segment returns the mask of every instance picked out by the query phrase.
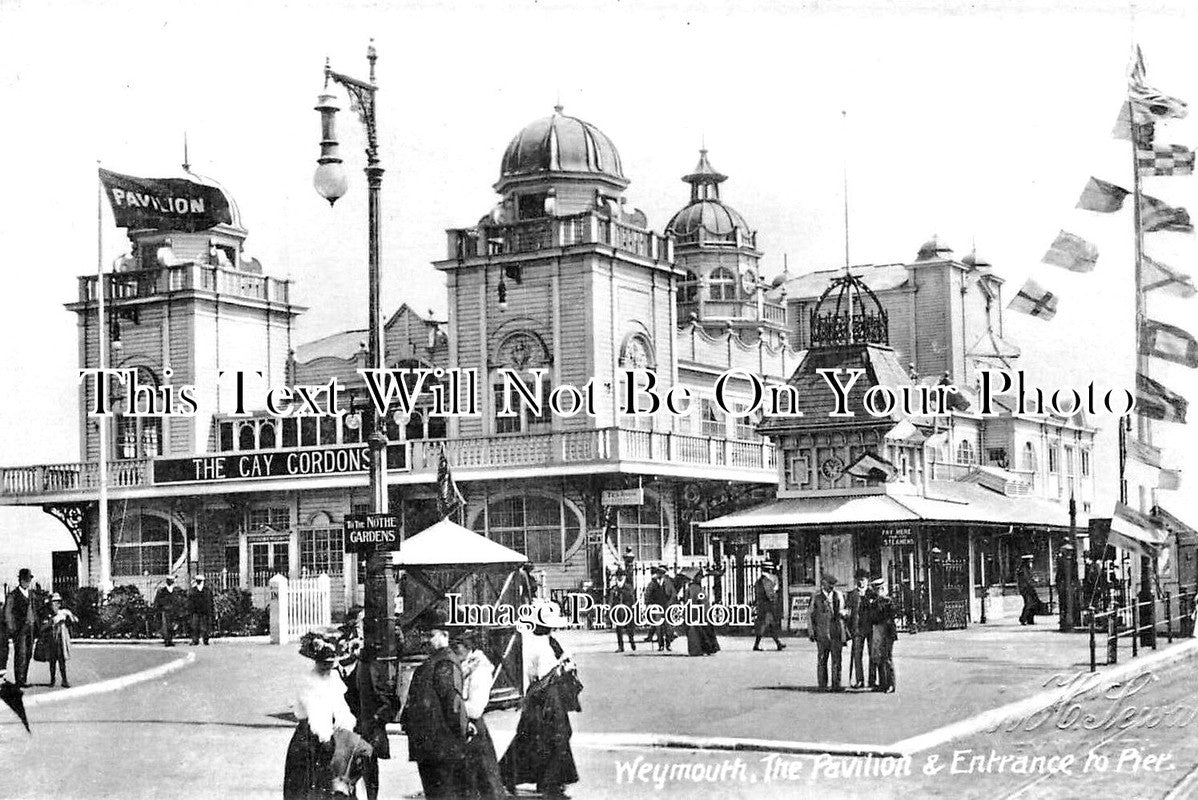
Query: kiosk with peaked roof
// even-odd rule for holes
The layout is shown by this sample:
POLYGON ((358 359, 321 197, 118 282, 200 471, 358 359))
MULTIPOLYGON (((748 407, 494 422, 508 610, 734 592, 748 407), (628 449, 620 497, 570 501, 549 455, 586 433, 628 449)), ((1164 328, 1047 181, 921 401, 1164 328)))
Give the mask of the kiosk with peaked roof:
MULTIPOLYGON (((528 580, 520 567, 528 561, 526 556, 465 528, 446 518, 405 540, 392 559, 400 574, 400 590, 404 606, 398 623, 408 642, 420 641, 421 621, 433 610, 449 616, 449 594, 459 595, 459 603, 479 607, 521 606, 531 602, 528 580)), ((519 700, 523 690, 522 653, 518 631, 514 626, 478 626, 478 630, 486 632, 484 651, 496 669, 490 707, 506 706, 519 700)))

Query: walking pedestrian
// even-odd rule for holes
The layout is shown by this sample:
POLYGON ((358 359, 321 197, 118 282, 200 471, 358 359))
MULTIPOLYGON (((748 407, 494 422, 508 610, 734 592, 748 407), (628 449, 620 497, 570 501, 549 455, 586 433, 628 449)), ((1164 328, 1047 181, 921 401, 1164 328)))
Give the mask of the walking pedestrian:
POLYGON ((27 686, 28 670, 38 629, 40 611, 37 597, 32 586, 33 574, 28 568, 21 568, 18 572, 18 585, 8 593, 4 607, 5 627, 8 636, 13 640, 13 670, 16 686, 21 687, 27 686))
POLYGON ((168 575, 165 579, 165 585, 157 591, 154 601, 154 608, 160 617, 162 638, 166 647, 174 647, 173 637, 179 620, 186 608, 186 600, 185 593, 175 583, 175 575, 168 575))
POLYGON ((313 661, 313 668, 302 679, 292 702, 292 709, 298 724, 287 749, 284 771, 284 800, 313 800, 332 797, 335 788, 341 793, 352 797, 361 758, 369 749, 353 731, 356 721, 345 701, 343 682, 335 671, 340 635, 335 631, 312 631, 301 638, 300 655, 313 661), (346 741, 350 741, 352 750, 360 753, 359 758, 350 760, 344 775, 333 767, 338 752, 346 741))
POLYGON ((866 570, 860 569, 856 571, 856 587, 845 597, 848 610, 848 628, 851 639, 850 666, 850 688, 859 689, 866 685, 863 666, 867 663, 871 665, 867 686, 872 689, 876 684, 876 675, 873 666, 872 645, 871 640, 872 634, 871 613, 875 596, 870 586, 869 575, 866 570), (871 649, 868 662, 864 658, 867 646, 871 649))
POLYGON ((428 613, 422 622, 429 635, 430 655, 414 670, 400 722, 408 739, 409 760, 416 762, 425 797, 429 800, 461 797, 466 766, 466 743, 468 724, 463 698, 463 674, 449 647, 449 629, 446 619, 440 614, 428 613))
POLYGON ((661 623, 651 628, 651 636, 645 639, 646 643, 656 638, 659 652, 669 650, 673 638, 673 634, 670 626, 665 620, 666 609, 676 604, 676 596, 674 586, 664 567, 656 566, 651 569, 652 578, 645 591, 645 599, 646 607, 656 606, 660 609, 663 616, 661 623))
POLYGON ((897 637, 897 627, 895 621, 895 609, 888 592, 885 579, 878 578, 871 583, 875 597, 869 608, 869 619, 871 630, 870 663, 871 677, 876 671, 877 685, 870 690, 878 692, 894 692, 896 687, 893 657, 893 647, 897 637))
POLYGON ((688 656, 707 656, 719 652, 720 648, 713 626, 709 623, 711 600, 703 584, 704 574, 701 569, 695 569, 685 592, 684 599, 687 634, 688 656))
POLYGON ((1021 625, 1035 625, 1035 616, 1040 610, 1041 602, 1036 589, 1036 579, 1033 569, 1034 555, 1025 553, 1022 557, 1022 563, 1016 574, 1017 585, 1023 600, 1023 606, 1019 619, 1021 625))
POLYGON ((463 700, 468 721, 468 727, 465 751, 466 770, 463 777, 463 798, 470 800, 500 800, 508 796, 503 784, 493 740, 483 717, 489 703, 494 677, 494 667, 481 648, 486 635, 477 631, 465 630, 452 636, 451 648, 462 669, 464 682, 463 700))
POLYGON ((582 710, 577 699, 582 687, 578 680, 573 659, 551 633, 569 624, 554 602, 535 605, 531 632, 522 632, 523 666, 528 684, 515 736, 500 763, 500 769, 507 792, 514 794, 518 784, 534 783, 544 798, 566 798, 564 787, 579 780, 570 744, 572 733, 569 712, 582 710))
POLYGON ((69 626, 78 623, 76 615, 68 609, 63 608, 61 595, 56 592, 49 597, 49 606, 44 619, 42 635, 44 653, 49 666, 50 680, 49 684, 52 688, 56 683, 56 671, 62 675, 62 688, 70 688, 65 662, 70 658, 71 640, 69 626))
POLYGON ((614 574, 614 583, 609 591, 607 601, 609 606, 627 606, 629 615, 629 621, 622 625, 613 623, 617 638, 617 652, 624 652, 624 637, 627 636, 628 643, 632 651, 636 652, 635 631, 635 626, 631 619, 631 615, 636 602, 635 590, 627 581, 625 571, 618 568, 614 574))
POLYGON ((842 671, 842 650, 848 637, 845 619, 848 613, 841 593, 834 588, 838 580, 834 576, 826 574, 821 578, 821 589, 813 599, 810 611, 810 637, 817 645, 817 682, 820 690, 842 691, 841 679, 842 671))
POLYGON ((785 648, 779 637, 779 628, 783 610, 783 603, 777 565, 771 562, 767 562, 762 565, 762 573, 754 585, 754 589, 757 623, 753 651, 761 651, 760 643, 763 635, 768 635, 772 637, 779 652, 785 648))
POLYGON ((215 616, 215 607, 214 596, 211 588, 205 585, 205 575, 199 574, 194 577, 193 586, 189 591, 187 598, 187 608, 189 616, 191 645, 198 645, 202 636, 203 645, 209 645, 209 637, 214 624, 215 616))

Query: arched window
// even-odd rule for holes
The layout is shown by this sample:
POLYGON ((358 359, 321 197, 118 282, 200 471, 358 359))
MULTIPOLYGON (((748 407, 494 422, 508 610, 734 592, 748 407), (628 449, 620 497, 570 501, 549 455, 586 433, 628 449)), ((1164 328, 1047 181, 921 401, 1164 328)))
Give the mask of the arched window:
POLYGON ((488 507, 486 515, 480 517, 487 536, 505 546, 523 553, 533 562, 544 563, 562 562, 565 548, 579 533, 578 520, 559 498, 537 495, 509 497, 494 501, 488 507))
POLYGON ((255 430, 255 424, 247 422, 239 426, 238 437, 238 449, 242 451, 254 450, 257 449, 255 430))
POLYGON ((971 442, 967 439, 962 439, 958 445, 957 452, 957 462, 960 464, 966 464, 971 465, 976 463, 976 452, 971 442))
POLYGON ((182 530, 165 517, 146 513, 141 513, 121 518, 114 527, 113 535, 112 571, 114 575, 137 576, 148 574, 158 576, 168 574, 184 552, 185 544, 182 530))
POLYGON ((432 439, 442 439, 447 438, 446 418, 443 416, 429 416, 427 423, 427 438, 432 439))
POLYGON ((275 424, 268 422, 264 422, 260 424, 259 433, 259 449, 272 449, 277 446, 275 424))
POLYGON ((1026 442, 1024 446, 1021 458, 1021 469, 1034 472, 1038 470, 1038 460, 1036 454, 1035 448, 1032 442, 1026 442))
POLYGON ((681 303, 693 303, 698 300, 699 284, 699 277, 692 271, 688 270, 683 280, 679 283, 678 294, 678 301, 681 303))
POLYGON ((420 440, 424 438, 424 418, 422 413, 417 411, 413 411, 410 416, 405 426, 405 439, 410 440, 420 440))
POLYGON ((626 547, 631 549, 637 560, 661 560, 665 538, 666 519, 660 504, 653 498, 646 495, 644 504, 640 506, 622 507, 618 510, 617 550, 622 556, 626 547))
POLYGON ((711 272, 708 282, 708 296, 711 301, 727 301, 735 299, 735 277, 731 271, 721 267, 711 272))

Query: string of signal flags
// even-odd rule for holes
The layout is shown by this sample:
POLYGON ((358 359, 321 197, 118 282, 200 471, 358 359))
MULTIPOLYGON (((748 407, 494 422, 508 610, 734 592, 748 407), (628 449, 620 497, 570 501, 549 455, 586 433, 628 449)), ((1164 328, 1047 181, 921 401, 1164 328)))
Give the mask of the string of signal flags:
MULTIPOLYGON (((1183 298, 1193 298, 1198 292, 1191 276, 1144 253, 1143 235, 1170 232, 1194 234, 1194 227, 1187 209, 1170 205, 1142 190, 1141 180, 1193 175, 1195 167, 1195 151, 1187 146, 1157 142, 1157 125, 1187 116, 1187 103, 1148 86, 1142 51, 1136 46, 1128 76, 1128 100, 1123 104, 1111 136, 1130 143, 1134 154, 1133 189, 1091 176, 1075 207, 1100 214, 1111 214, 1121 210, 1130 196, 1137 224, 1135 231, 1140 280, 1136 290, 1142 297, 1153 291, 1183 298)), ((1138 350, 1139 354, 1198 369, 1198 339, 1177 326, 1144 317, 1139 320, 1138 350)), ((1150 420, 1185 423, 1188 402, 1139 370, 1137 374, 1137 412, 1150 420)), ((1098 247, 1080 236, 1062 229, 1043 257, 1041 262, 1082 274, 1093 271, 1099 258, 1098 247)), ((1057 312, 1060 297, 1030 276, 1008 305, 1010 309, 1049 321, 1057 312)))

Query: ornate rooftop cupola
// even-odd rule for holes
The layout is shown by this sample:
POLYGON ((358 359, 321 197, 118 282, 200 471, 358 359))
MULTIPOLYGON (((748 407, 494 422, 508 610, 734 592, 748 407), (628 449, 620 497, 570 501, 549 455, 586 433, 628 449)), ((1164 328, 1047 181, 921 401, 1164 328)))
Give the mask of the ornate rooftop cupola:
POLYGON ((811 313, 811 342, 813 347, 825 347, 852 344, 866 344, 889 345, 888 315, 881 303, 867 285, 858 277, 847 271, 842 275, 834 279, 820 297, 811 313))
POLYGON ((691 184, 691 203, 703 200, 709 200, 720 201, 719 184, 727 180, 727 176, 714 169, 707 158, 707 152, 706 148, 700 150, 700 159, 693 172, 683 177, 683 181, 691 184))

